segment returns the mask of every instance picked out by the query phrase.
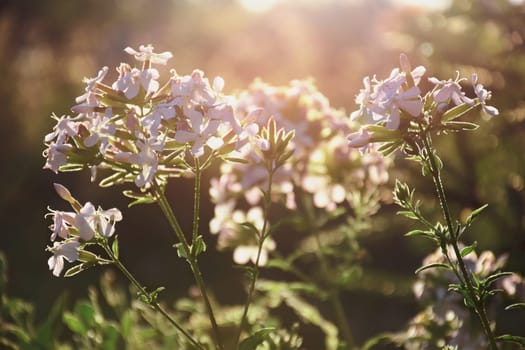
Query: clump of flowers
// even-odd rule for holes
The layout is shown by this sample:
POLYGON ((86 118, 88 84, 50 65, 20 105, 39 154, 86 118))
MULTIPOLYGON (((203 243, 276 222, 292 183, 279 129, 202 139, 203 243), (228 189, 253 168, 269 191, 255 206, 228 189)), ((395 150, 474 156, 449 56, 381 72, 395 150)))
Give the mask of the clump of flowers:
POLYGON ((44 167, 56 172, 78 170, 89 168, 94 182, 99 172, 111 172, 108 176, 99 183, 103 186, 110 186, 118 183, 133 182, 141 189, 146 189, 169 178, 192 174, 191 164, 186 163, 188 159, 202 159, 203 164, 212 157, 223 156, 232 150, 243 130, 234 113, 231 99, 221 93, 225 81, 218 76, 211 84, 201 70, 195 70, 189 75, 180 75, 173 69, 167 82, 161 82, 160 72, 152 65, 157 64, 166 65, 172 55, 168 52, 155 53, 152 46, 140 46, 139 52, 129 47, 124 50, 142 64, 141 68, 133 67, 127 63, 122 63, 115 69, 119 76, 112 82, 104 82, 109 74, 109 67, 103 67, 95 78, 85 79, 86 86, 84 94, 76 99, 77 104, 71 108, 74 116, 53 117, 58 121, 53 130, 45 138, 47 148, 43 153, 47 160, 44 167))
MULTIPOLYGON (((356 193, 367 192, 369 195, 388 180, 387 170, 391 162, 372 151, 365 155, 346 147, 345 135, 351 130, 352 124, 343 112, 331 107, 326 97, 319 92, 311 81, 293 81, 287 86, 275 87, 257 80, 247 90, 242 92, 238 97, 236 112, 242 123, 252 128, 254 134, 271 120, 286 132, 294 131, 294 137, 290 141, 290 147, 293 151, 288 162, 276 171, 273 177, 272 202, 282 202, 287 209, 296 210, 300 205, 296 196, 300 193, 312 196, 315 207, 328 211, 333 211, 337 208, 352 203, 357 206, 356 193)), ((248 262, 247 255, 241 252, 255 251, 255 243, 241 223, 247 221, 260 226, 262 222, 262 193, 259 189, 267 186, 264 167, 259 156, 248 148, 241 148, 239 157, 247 161, 243 163, 224 163, 221 167, 221 177, 212 179, 210 193, 215 206, 215 216, 210 224, 210 232, 219 234, 219 248, 235 247, 234 258, 236 262, 243 263, 248 262)), ((274 240, 269 240, 265 250, 273 250, 276 246, 274 240)))

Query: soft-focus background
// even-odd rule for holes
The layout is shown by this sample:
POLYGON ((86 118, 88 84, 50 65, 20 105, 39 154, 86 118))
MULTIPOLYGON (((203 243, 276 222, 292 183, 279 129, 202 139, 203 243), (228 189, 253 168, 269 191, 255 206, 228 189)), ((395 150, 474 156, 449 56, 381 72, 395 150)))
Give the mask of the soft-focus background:
MULTIPOLYGON (((94 77, 102 65, 113 67, 128 59, 122 49, 150 43, 159 51, 171 51, 175 57, 168 64, 182 74, 188 74, 195 68, 203 69, 208 77, 223 76, 227 94, 246 87, 257 76, 271 84, 285 84, 294 79, 313 78, 320 91, 330 99, 332 106, 351 112, 364 75, 376 74, 383 79, 397 63, 400 52, 408 53, 413 65, 424 64, 428 75, 452 79, 458 69, 465 78, 478 71, 481 81, 494 95, 492 102, 501 112, 500 117, 481 122, 482 126, 476 133, 452 135, 440 146, 445 164, 445 184, 455 213, 467 213, 487 202, 490 206, 465 240, 478 240, 480 250, 491 249, 497 254, 509 254, 509 269, 525 274, 525 44, 525 5, 519 0, 400 1, 376 0, 97 0, 82 1, 60 0, 5 0, 0 3, 0 152, 2 163, 0 175, 1 250, 9 257, 9 293, 36 303, 37 316, 44 319, 53 300, 65 291, 74 299, 85 296, 88 286, 99 283, 100 270, 92 270, 70 279, 54 278, 47 269, 48 221, 43 218, 47 207, 67 209, 54 193, 51 183, 59 182, 69 187, 80 201, 91 201, 106 208, 117 206, 124 210, 127 202, 116 188, 102 191, 89 182, 89 173, 58 174, 43 170, 43 138, 54 124, 49 114, 66 115, 76 96, 83 93, 82 77, 94 77)), ((411 223, 394 215, 396 207, 387 205, 378 214, 372 234, 362 244, 369 250, 365 266, 386 278, 343 297, 359 342, 376 332, 397 330, 417 310, 410 291, 395 284, 409 284, 422 258, 434 249, 428 242, 402 237, 411 223)), ((176 258, 166 222, 157 207, 138 206, 124 211, 124 222, 119 224, 122 258, 147 286, 165 285, 169 290, 162 295, 168 299, 186 294, 192 280, 186 266, 176 258)), ((239 302, 242 292, 238 274, 231 274, 231 253, 212 253, 203 256, 203 270, 220 300, 226 303, 239 302)), ((425 202, 436 210, 430 179, 420 178, 413 164, 397 161, 391 178, 402 175, 429 199, 425 202)), ((169 187, 168 195, 188 226, 191 182, 182 181, 169 187)), ((523 324, 508 318, 501 328, 523 334, 523 324)), ((212 216, 212 207, 204 205, 202 219, 205 224, 212 216)))

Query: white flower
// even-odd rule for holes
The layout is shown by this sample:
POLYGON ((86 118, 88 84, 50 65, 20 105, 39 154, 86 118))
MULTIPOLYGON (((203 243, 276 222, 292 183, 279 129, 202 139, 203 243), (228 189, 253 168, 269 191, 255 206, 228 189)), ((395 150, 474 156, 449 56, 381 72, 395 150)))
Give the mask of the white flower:
POLYGON ((63 269, 64 265, 64 258, 69 262, 73 262, 77 260, 79 256, 78 247, 79 249, 80 243, 75 240, 70 240, 72 241, 54 242, 53 247, 47 249, 53 252, 53 256, 48 259, 48 265, 50 270, 52 270, 53 275, 58 277, 63 269))
POLYGON ((499 111, 496 107, 486 105, 486 101, 490 99, 492 95, 490 91, 486 90, 483 85, 478 83, 478 78, 477 74, 472 74, 472 84, 474 88, 474 91, 481 105, 484 112, 491 116, 495 116, 499 115, 499 111))
POLYGON ((169 59, 173 57, 172 53, 167 51, 159 54, 153 52, 154 47, 150 43, 146 46, 140 44, 139 51, 137 51, 131 47, 127 47, 123 50, 127 53, 134 56, 137 60, 142 62, 147 61, 157 64, 161 64, 165 65, 169 59))
POLYGON ((213 119, 205 118, 202 113, 195 111, 191 111, 189 114, 190 130, 177 130, 177 131, 174 137, 176 141, 182 144, 192 144, 191 153, 196 157, 201 157, 204 153, 204 145, 208 145, 212 150, 216 150, 223 146, 224 142, 221 138, 215 135, 221 122, 217 119, 213 119))
POLYGON ((465 103, 472 105, 473 101, 465 95, 459 83, 464 79, 459 79, 459 72, 456 72, 456 77, 454 80, 450 79, 446 80, 439 80, 434 77, 428 78, 429 82, 436 85, 436 87, 432 95, 435 101, 439 104, 447 103, 451 100, 455 105, 459 105, 465 103))
POLYGON ((138 153, 126 152, 120 152, 115 155, 115 160, 131 163, 137 165, 141 170, 135 180, 135 184, 139 187, 150 186, 158 167, 158 159, 157 152, 162 152, 165 144, 153 137, 145 140, 138 140, 136 144, 139 151, 138 153))
MULTIPOLYGON (((398 129, 400 122, 400 109, 414 117, 420 116, 422 108, 422 102, 420 96, 420 89, 415 85, 405 90, 407 79, 405 73, 396 68, 392 70, 390 76, 386 79, 382 81, 378 81, 375 76, 371 81, 368 77, 364 78, 363 82, 365 86, 356 97, 356 101, 360 106, 359 110, 351 113, 351 121, 361 117, 365 117, 367 123, 375 123, 383 121, 386 123, 386 128, 393 130, 398 129)), ((419 82, 421 76, 425 71, 423 67, 417 67, 412 74, 415 82, 419 82)))
POLYGON ((364 147, 368 145, 370 141, 370 135, 367 129, 366 128, 362 128, 357 132, 352 133, 347 136, 348 142, 348 146, 351 147, 356 148, 360 148, 364 147))
MULTIPOLYGON (((235 263, 240 264, 246 264, 251 260, 254 264, 257 262, 257 258, 258 246, 240 245, 235 248, 233 255, 233 259, 235 263)), ((267 264, 268 258, 268 251, 274 250, 276 246, 274 241, 271 239, 266 239, 264 243, 263 242, 263 247, 260 253, 258 264, 259 266, 263 266, 267 264)))

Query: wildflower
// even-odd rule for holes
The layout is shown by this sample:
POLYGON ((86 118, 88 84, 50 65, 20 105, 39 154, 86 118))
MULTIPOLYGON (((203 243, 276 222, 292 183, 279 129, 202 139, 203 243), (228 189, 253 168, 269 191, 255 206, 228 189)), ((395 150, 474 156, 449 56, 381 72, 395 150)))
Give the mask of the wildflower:
POLYGON ((486 105, 486 101, 490 99, 492 95, 490 91, 486 90, 483 85, 478 83, 478 78, 477 74, 472 74, 472 84, 474 88, 474 91, 481 105, 484 112, 491 116, 495 116, 499 115, 498 109, 492 106, 486 105))
MULTIPOLYGON (((363 81, 365 86, 356 97, 356 101, 360 106, 359 110, 351 114, 350 119, 354 120, 363 116, 371 123, 385 122, 387 129, 392 130, 398 129, 400 122, 400 112, 402 110, 414 117, 421 115, 422 105, 419 88, 415 85, 406 89, 407 79, 405 73, 396 68, 392 70, 390 75, 387 79, 380 81, 374 76, 371 81, 367 76, 363 81)), ((425 70, 418 69, 415 73, 416 77, 414 80, 419 82, 419 77, 425 70)))
POLYGON ((182 144, 192 143, 191 152, 195 157, 201 157, 204 153, 204 145, 208 145, 212 150, 216 150, 223 146, 224 142, 220 137, 215 136, 218 130, 221 120, 205 118, 201 112, 195 111, 191 111, 189 115, 190 130, 177 130, 177 131, 174 137, 176 141, 182 144))
POLYGON ((153 52, 154 47, 150 44, 146 45, 147 46, 141 45, 139 47, 139 51, 137 51, 131 47, 127 47, 123 50, 127 53, 134 56, 138 61, 144 62, 148 61, 152 63, 166 65, 167 61, 173 57, 172 53, 167 51, 159 54, 153 52))
POLYGON ((359 148, 366 147, 369 143, 371 138, 370 134, 366 128, 362 128, 357 132, 352 133, 347 136, 348 142, 348 146, 350 147, 359 148))
POLYGON ((47 247, 53 254, 48 260, 48 265, 54 276, 58 277, 62 271, 64 266, 64 258, 69 262, 73 262, 77 260, 79 256, 78 247, 79 249, 80 243, 75 240, 69 240, 71 241, 54 242, 53 247, 47 247))
POLYGON ((463 91, 461 85, 459 84, 463 79, 459 79, 459 72, 456 72, 456 77, 454 80, 450 79, 446 80, 439 80, 434 77, 428 79, 432 84, 437 85, 432 95, 435 102, 439 104, 448 104, 449 101, 452 101, 455 105, 459 105, 465 103, 471 105, 473 104, 473 100, 467 97, 463 91))

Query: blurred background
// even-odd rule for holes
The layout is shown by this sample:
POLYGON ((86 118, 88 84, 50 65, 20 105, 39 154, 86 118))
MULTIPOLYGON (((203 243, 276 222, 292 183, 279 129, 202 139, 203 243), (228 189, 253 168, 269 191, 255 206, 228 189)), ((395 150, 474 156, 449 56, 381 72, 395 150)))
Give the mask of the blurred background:
MULTIPOLYGON (((491 249, 497 254, 509 254, 508 269, 525 274, 525 44, 525 4, 518 0, 403 1, 399 0, 98 0, 79 1, 58 0, 5 0, 0 3, 0 133, 2 169, 0 176, 1 251, 8 257, 9 294, 36 303, 37 317, 44 319, 56 297, 67 291, 72 301, 87 294, 87 286, 99 283, 100 270, 95 269, 69 279, 53 278, 47 266, 50 220, 43 219, 48 207, 67 209, 54 193, 52 182, 65 184, 81 202, 91 201, 106 208, 116 206, 124 210, 127 203, 117 188, 102 190, 90 183, 88 173, 56 174, 44 169, 43 140, 54 124, 50 113, 68 114, 76 96, 83 94, 83 77, 94 77, 102 65, 114 67, 129 57, 122 49, 150 43, 159 51, 171 51, 174 56, 167 65, 181 74, 189 74, 195 68, 203 69, 208 77, 221 76, 226 80, 225 93, 246 88, 257 76, 274 85, 287 84, 290 80, 312 78, 321 92, 329 98, 332 106, 351 112, 364 76, 376 74, 380 78, 386 77, 398 63, 399 53, 406 52, 414 66, 421 64, 427 67, 427 77, 453 78, 457 69, 465 78, 477 71, 481 81, 493 94, 492 104, 499 108, 501 116, 481 122, 481 128, 473 135, 463 133, 449 136, 440 145, 445 166, 444 177, 454 213, 462 214, 489 202, 489 206, 465 241, 478 240, 479 250, 491 249)), ((144 284, 151 287, 165 285, 169 290, 162 295, 168 299, 187 294, 192 279, 185 265, 175 257, 167 224, 157 207, 138 206, 124 211, 124 222, 119 224, 122 259, 144 284)), ((387 204, 376 217, 373 231, 362 244, 368 251, 367 266, 394 281, 410 282, 423 257, 434 249, 428 242, 402 237, 411 223, 394 215, 396 208, 387 204)), ((394 331, 418 310, 410 291, 394 285, 389 288, 377 287, 351 293, 344 298, 359 342, 380 331, 394 331)), ((216 292, 218 299, 226 303, 236 302, 243 295, 238 275, 231 273, 231 254, 211 252, 203 257, 204 274, 216 292)), ((437 213, 430 179, 418 177, 419 168, 397 159, 391 178, 400 176, 413 184, 437 213)), ((189 228, 191 217, 187 204, 191 199, 191 182, 182 180, 168 188, 170 199, 183 219, 182 225, 189 228)), ((510 320, 501 328, 523 334, 523 326, 510 320)), ((206 223, 212 216, 212 207, 204 205, 202 222, 206 223)))

